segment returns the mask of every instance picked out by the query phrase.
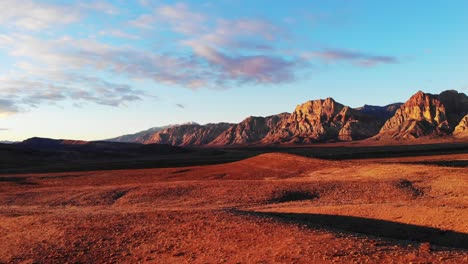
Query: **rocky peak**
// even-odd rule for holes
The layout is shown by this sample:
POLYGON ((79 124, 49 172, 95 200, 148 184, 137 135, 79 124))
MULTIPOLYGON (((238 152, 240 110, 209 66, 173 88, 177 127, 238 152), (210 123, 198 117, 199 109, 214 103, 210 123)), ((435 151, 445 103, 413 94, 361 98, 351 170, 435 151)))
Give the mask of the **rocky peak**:
POLYGON ((268 144, 275 143, 306 143, 330 141, 335 141, 339 140, 346 141, 366 138, 371 136, 378 132, 383 122, 369 115, 361 113, 357 110, 341 104, 330 98, 325 99, 309 101, 296 107, 295 111, 266 136, 262 143, 268 144))
POLYGON ((329 120, 341 111, 344 106, 338 103, 332 98, 325 98, 327 99, 312 100, 297 106, 293 114, 298 117, 308 119, 319 116, 323 119, 329 120))
POLYGON ((404 104, 396 111, 395 115, 386 122, 379 133, 375 138, 391 138, 396 139, 417 138, 425 136, 438 136, 450 134, 453 130, 455 125, 457 125, 462 117, 461 115, 465 115, 468 111, 468 101, 465 94, 454 91, 445 91, 438 95, 426 93, 420 91, 415 94, 404 104))
POLYGON ((468 114, 462 118, 460 122, 455 128, 453 134, 455 137, 462 138, 468 138, 468 114))

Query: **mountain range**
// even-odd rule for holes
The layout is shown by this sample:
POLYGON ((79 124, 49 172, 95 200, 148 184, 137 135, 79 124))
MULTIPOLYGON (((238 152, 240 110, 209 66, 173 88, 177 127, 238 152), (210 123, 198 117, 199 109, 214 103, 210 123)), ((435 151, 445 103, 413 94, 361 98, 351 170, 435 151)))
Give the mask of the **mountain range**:
POLYGON ((452 138, 463 139, 468 138, 468 97, 464 93, 460 93, 454 90, 449 90, 438 94, 425 93, 420 91, 415 94, 404 103, 396 103, 385 106, 364 105, 363 107, 353 108, 340 103, 331 98, 308 101, 297 106, 292 113, 285 113, 264 117, 249 116, 238 124, 226 123, 214 123, 203 125, 192 123, 155 128, 107 140, 117 142, 127 142, 147 144, 167 144, 177 146, 227 146, 289 144, 302 144, 347 141, 363 140, 386 141, 398 141, 422 138, 452 138))

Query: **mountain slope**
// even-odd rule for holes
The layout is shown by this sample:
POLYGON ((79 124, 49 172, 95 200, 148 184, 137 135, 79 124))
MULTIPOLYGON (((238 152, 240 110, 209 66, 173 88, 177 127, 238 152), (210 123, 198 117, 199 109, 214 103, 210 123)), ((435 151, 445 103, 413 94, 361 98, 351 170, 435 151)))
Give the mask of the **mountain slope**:
POLYGON ((227 123, 219 123, 215 124, 208 124, 204 125, 194 124, 188 124, 171 127, 157 132, 156 133, 148 134, 143 137, 138 138, 136 142, 147 144, 153 143, 174 145, 175 146, 195 146, 204 145, 208 144, 216 138, 223 132, 229 128, 233 124, 227 123))
POLYGON ((290 143, 307 143, 333 141, 347 141, 367 138, 377 133, 380 128, 383 124, 385 119, 376 115, 371 115, 338 103, 331 98, 320 100, 309 101, 296 107, 295 111, 275 129, 268 134, 261 142, 265 144, 290 143))
POLYGON ((397 110, 394 116, 387 121, 375 138, 378 139, 412 139, 429 136, 433 137, 450 135, 463 117, 468 113, 468 98, 465 94, 454 91, 445 91, 438 95, 426 93, 419 91, 397 110))
MULTIPOLYGON (((141 141, 144 141, 146 137, 160 131, 165 130, 163 129, 174 127, 180 125, 166 125, 168 126, 156 127, 155 127, 142 131, 132 134, 128 134, 114 138, 103 140, 105 141, 116 142, 133 143, 141 141)), ((193 122, 182 124, 184 125, 197 124, 193 122)))
POLYGON ((261 140, 273 129, 281 122, 285 119, 289 117, 290 113, 281 113, 281 114, 264 117, 254 117, 252 116, 247 118, 238 124, 234 124, 225 131, 219 135, 219 136, 208 144, 212 145, 240 145, 254 143, 258 142, 261 140))
POLYGON ((460 138, 468 138, 468 114, 464 116, 460 122, 455 128, 453 134, 455 137, 460 138))

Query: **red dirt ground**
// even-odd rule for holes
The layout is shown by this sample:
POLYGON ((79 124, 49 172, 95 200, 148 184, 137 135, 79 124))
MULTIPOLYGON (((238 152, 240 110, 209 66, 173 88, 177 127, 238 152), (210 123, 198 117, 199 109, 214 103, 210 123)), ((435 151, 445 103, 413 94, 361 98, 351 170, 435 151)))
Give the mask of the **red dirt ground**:
POLYGON ((345 161, 327 161, 284 154, 271 153, 232 163, 217 165, 176 168, 9 175, 0 175, 0 263, 439 263, 468 263, 468 172, 465 167, 440 166, 440 162, 468 161, 468 154, 404 158, 345 161))

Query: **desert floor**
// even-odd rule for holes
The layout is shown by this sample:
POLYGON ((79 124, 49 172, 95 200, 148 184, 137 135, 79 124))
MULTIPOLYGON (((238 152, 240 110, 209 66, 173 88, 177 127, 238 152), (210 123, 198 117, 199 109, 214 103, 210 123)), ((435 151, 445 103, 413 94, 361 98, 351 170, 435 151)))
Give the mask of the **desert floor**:
POLYGON ((238 263, 468 263, 468 154, 458 154, 403 158, 390 158, 346 161, 328 161, 286 154, 270 153, 227 164, 172 168, 95 171, 34 174, 0 175, 0 263, 238 263))

